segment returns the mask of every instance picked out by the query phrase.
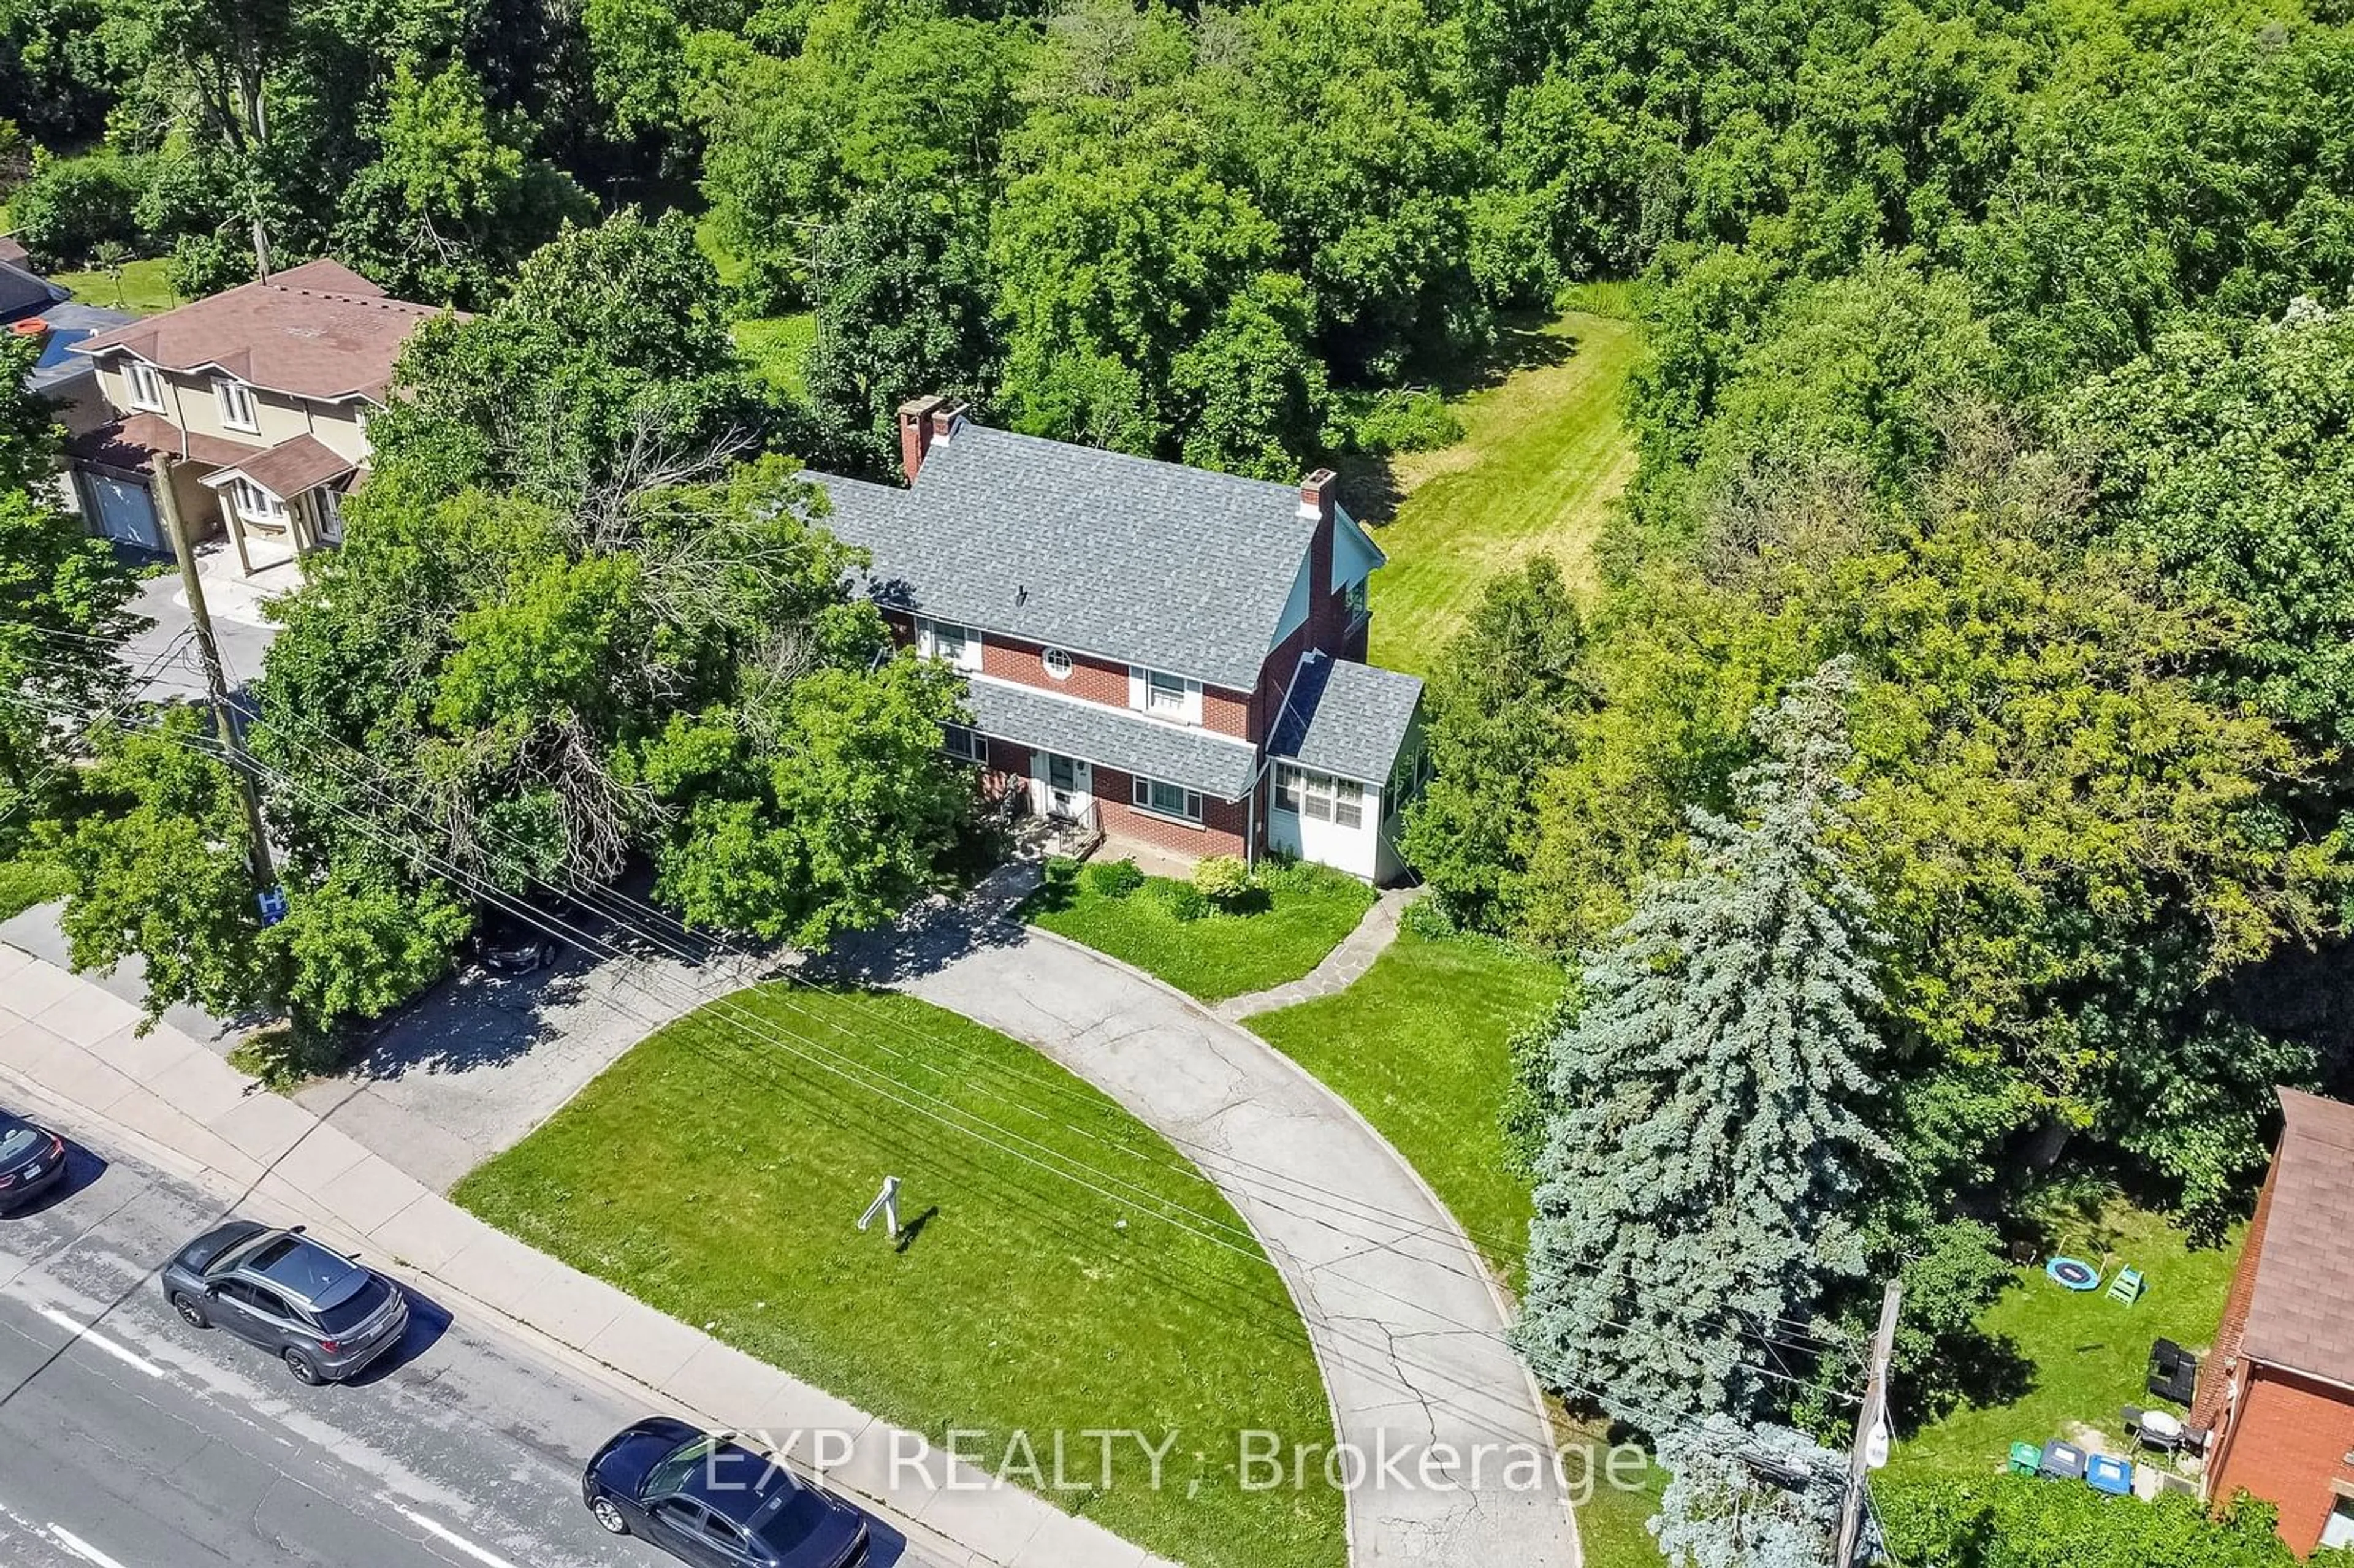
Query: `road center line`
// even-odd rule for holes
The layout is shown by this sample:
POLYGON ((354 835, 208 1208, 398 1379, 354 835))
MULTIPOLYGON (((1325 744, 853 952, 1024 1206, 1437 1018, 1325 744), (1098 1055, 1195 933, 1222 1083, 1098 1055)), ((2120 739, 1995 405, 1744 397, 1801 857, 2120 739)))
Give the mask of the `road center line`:
POLYGON ((395 1510, 409 1521, 459 1551, 491 1568, 517 1568, 514 1564, 468 1540, 432 1519, 399 1504, 394 1504, 395 1510))
POLYGON ((48 1531, 65 1550, 99 1568, 125 1568, 124 1564, 84 1542, 62 1526, 51 1523, 48 1531))
POLYGON ((48 1308, 38 1308, 38 1314, 54 1324, 66 1330, 75 1338, 154 1378, 164 1379, 169 1375, 164 1369, 139 1356, 128 1349, 65 1314, 48 1308))

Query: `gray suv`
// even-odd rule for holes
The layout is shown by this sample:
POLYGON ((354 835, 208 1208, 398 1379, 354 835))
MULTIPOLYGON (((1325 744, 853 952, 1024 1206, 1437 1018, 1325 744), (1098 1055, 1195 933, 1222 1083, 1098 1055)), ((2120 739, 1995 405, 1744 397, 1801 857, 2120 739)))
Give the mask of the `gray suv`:
POLYGON ((296 1379, 308 1384, 346 1381, 402 1339, 409 1318, 407 1298, 389 1280, 303 1235, 300 1227, 282 1231, 241 1219, 223 1224, 191 1242, 165 1266, 161 1283, 168 1303, 191 1327, 225 1329, 279 1357, 296 1379))

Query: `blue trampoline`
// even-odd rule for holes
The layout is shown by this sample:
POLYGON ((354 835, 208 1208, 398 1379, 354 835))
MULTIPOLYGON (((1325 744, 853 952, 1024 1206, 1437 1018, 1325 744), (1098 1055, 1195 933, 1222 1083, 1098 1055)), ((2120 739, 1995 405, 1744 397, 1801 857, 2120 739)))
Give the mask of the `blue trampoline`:
POLYGON ((2045 1272, 2052 1281, 2072 1291, 2085 1292, 2097 1288, 2101 1282, 2100 1270, 2084 1260, 2067 1256, 2055 1256, 2048 1262, 2045 1272))

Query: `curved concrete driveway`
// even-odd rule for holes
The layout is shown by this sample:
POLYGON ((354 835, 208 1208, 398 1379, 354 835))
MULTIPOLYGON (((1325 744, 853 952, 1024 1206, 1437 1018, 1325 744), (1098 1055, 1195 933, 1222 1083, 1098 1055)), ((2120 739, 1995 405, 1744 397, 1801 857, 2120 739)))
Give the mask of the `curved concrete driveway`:
POLYGON ((1392 1467, 1350 1489, 1351 1556, 1357 1568, 1412 1564, 1421 1568, 1576 1568, 1580 1553, 1540 1398, 1518 1358, 1502 1340, 1503 1306, 1460 1229, 1408 1164, 1341 1099, 1267 1044, 1130 968, 1043 932, 999 927, 929 941, 933 956, 889 978, 904 990, 1027 1043, 1104 1091, 1191 1156, 1257 1234, 1300 1308, 1335 1409, 1341 1442, 1392 1467))

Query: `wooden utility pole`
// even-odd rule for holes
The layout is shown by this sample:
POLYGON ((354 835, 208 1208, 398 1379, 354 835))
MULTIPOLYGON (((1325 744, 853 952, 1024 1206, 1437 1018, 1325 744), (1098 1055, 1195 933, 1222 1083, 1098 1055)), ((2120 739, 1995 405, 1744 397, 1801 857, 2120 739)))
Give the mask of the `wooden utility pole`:
POLYGON ((1842 1505, 1835 1562, 1836 1568, 1854 1568, 1862 1517, 1868 1473, 1872 1467, 1872 1446, 1886 1416, 1889 1372, 1901 1302, 1901 1283, 1891 1280, 1885 1290, 1882 1309, 1872 1346, 1867 1387, 1851 1451, 1850 1471, 1842 1505))
POLYGON ((243 747, 192 546, 186 536, 174 486, 175 460, 167 453, 157 453, 153 460, 154 502, 173 547, 189 604, 194 633, 204 667, 217 740, 224 749, 249 821, 249 865, 258 895, 277 885, 252 770, 243 747))

